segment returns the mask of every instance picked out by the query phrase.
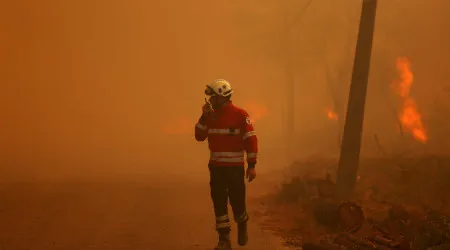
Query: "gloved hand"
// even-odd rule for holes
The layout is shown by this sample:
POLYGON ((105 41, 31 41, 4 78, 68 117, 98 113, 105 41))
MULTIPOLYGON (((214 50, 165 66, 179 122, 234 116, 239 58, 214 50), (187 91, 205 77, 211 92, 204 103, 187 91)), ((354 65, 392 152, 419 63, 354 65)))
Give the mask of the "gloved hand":
POLYGON ((255 164, 249 164, 247 169, 246 172, 246 177, 250 183, 252 181, 256 178, 256 175, 255 164))
POLYGON ((205 98, 205 103, 202 107, 202 110, 203 114, 201 115, 206 115, 212 112, 213 110, 211 103, 205 98))

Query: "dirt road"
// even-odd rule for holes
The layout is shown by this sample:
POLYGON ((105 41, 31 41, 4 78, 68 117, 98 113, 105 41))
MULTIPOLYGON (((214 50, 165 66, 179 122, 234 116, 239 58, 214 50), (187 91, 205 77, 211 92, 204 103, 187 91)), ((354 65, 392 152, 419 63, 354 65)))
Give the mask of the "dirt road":
MULTIPOLYGON (((188 180, 170 180, 166 177, 149 177, 80 181, 45 181, 0 183, 0 250, 61 249, 140 249, 158 250, 195 249, 212 249, 217 240, 214 230, 214 219, 210 202, 208 180, 204 179, 200 181, 188 180)), ((262 231, 254 218, 249 228, 250 239, 249 246, 236 249, 273 250, 284 249, 276 238, 269 233, 262 231)), ((250 203, 250 215, 253 208, 250 203)), ((237 233, 233 227, 233 236, 237 233)))

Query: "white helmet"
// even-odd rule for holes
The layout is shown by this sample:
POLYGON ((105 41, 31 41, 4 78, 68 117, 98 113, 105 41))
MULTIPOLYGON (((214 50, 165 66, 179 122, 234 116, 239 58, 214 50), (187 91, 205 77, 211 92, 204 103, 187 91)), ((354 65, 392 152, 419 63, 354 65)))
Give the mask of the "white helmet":
POLYGON ((208 95, 217 95, 225 97, 230 96, 233 92, 233 91, 229 82, 223 79, 216 79, 211 83, 206 86, 205 94, 208 95))

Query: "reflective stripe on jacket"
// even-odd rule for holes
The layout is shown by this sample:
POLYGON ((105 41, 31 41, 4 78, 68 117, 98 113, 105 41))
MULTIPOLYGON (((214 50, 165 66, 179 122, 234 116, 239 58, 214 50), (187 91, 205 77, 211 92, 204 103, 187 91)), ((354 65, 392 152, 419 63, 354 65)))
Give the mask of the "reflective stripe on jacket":
POLYGON ((244 165, 246 159, 247 163, 252 164, 256 164, 257 160, 258 146, 257 136, 252 123, 246 111, 235 106, 231 102, 219 110, 215 111, 206 117, 201 117, 195 127, 195 136, 196 140, 201 141, 208 139, 210 154, 210 164, 221 166, 229 166, 244 165))

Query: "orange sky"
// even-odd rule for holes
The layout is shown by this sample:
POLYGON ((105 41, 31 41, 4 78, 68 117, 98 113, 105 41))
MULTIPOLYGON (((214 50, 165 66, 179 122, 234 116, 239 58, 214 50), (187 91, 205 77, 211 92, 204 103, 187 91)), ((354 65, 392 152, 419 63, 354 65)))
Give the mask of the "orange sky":
MULTIPOLYGON (((255 123, 261 139, 261 149, 267 162, 274 162, 283 153, 286 112, 286 88, 285 61, 281 55, 287 44, 278 27, 283 25, 283 13, 293 16, 302 4, 287 0, 287 13, 282 5, 265 1, 144 1, 140 0, 118 1, 83 0, 79 1, 24 1, 7 1, 0 11, 0 75, 2 84, 0 90, 0 167, 0 174, 29 175, 70 175, 95 172, 148 172, 157 171, 167 165, 187 163, 193 171, 202 170, 207 158, 206 145, 196 143, 189 135, 168 136, 160 129, 168 123, 176 123, 185 117, 196 121, 203 103, 203 85, 215 78, 227 78, 235 89, 234 101, 239 107, 253 102, 267 109, 266 118, 255 123)), ((386 100, 390 82, 396 77, 395 60, 398 56, 408 56, 414 65, 415 83, 412 94, 428 120, 433 116, 434 104, 445 99, 444 93, 440 90, 447 82, 450 36, 444 32, 450 25, 444 12, 447 1, 441 0, 426 4, 420 0, 400 1, 380 3, 368 100, 365 133, 369 138, 374 132, 391 139, 397 132, 386 100)), ((359 12, 358 5, 349 0, 347 4, 332 4, 325 6, 318 2, 311 5, 300 24, 294 27, 293 37, 296 87, 296 141, 299 153, 327 148, 332 154, 336 153, 334 133, 336 123, 331 124, 323 110, 334 102, 325 82, 324 60, 329 62, 334 74, 343 66, 348 68, 352 64, 342 62, 348 55, 341 53, 346 44, 353 44, 359 12)), ((431 133, 445 133, 447 127, 431 121, 431 133)), ((349 80, 337 85, 344 100, 349 80)))

